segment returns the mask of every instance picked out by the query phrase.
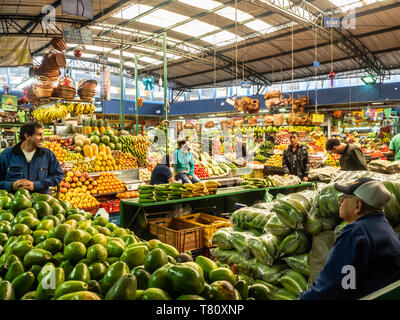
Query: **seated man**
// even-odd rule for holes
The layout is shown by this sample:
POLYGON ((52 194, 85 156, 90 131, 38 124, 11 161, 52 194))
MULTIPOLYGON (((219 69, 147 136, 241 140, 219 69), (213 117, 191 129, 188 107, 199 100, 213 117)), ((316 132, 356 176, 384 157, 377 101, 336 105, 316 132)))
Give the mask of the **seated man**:
POLYGON ((340 209, 340 218, 349 223, 343 229, 337 239, 315 283, 312 284, 308 291, 302 293, 299 300, 328 300, 359 299, 380 289, 400 279, 400 241, 397 234, 390 225, 381 208, 391 199, 390 194, 382 182, 376 181, 370 178, 362 178, 347 186, 335 184, 335 189, 343 193, 340 209))

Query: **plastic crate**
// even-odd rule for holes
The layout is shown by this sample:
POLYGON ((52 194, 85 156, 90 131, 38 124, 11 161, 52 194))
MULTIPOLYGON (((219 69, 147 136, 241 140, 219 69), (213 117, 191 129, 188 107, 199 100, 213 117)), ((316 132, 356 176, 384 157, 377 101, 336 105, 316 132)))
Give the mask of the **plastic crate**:
POLYGON ((201 226, 203 231, 204 247, 212 247, 212 242, 211 242, 213 234, 217 231, 222 228, 230 227, 232 224, 230 220, 223 218, 203 213, 194 213, 196 214, 185 215, 177 218, 177 219, 195 224, 201 226))
POLYGON ((264 169, 253 169, 253 172, 251 174, 251 178, 260 178, 260 179, 264 178, 264 169))
POLYGON ((103 208, 109 213, 119 212, 120 210, 120 200, 118 199, 114 199, 116 200, 111 200, 105 201, 100 204, 102 208, 103 208))
POLYGON ((200 249, 204 247, 203 234, 202 227, 196 224, 173 218, 162 218, 160 219, 149 220, 149 232, 157 237, 161 241, 165 243, 173 246, 180 252, 196 250, 200 249))
POLYGON ((84 211, 89 212, 94 216, 97 212, 100 207, 100 205, 95 206, 90 208, 83 208, 84 211))

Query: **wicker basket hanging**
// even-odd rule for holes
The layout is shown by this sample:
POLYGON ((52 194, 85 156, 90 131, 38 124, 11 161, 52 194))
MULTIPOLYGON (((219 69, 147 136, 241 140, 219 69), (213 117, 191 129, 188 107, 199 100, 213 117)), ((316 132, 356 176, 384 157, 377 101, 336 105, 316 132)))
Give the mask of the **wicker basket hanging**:
POLYGON ((27 93, 29 101, 33 104, 36 104, 40 102, 39 100, 40 98, 44 98, 51 97, 53 92, 53 88, 52 83, 48 78, 44 77, 41 77, 38 79, 28 88, 27 93))
POLYGON ((74 99, 76 92, 75 86, 75 82, 71 77, 65 76, 59 80, 58 86, 54 89, 53 96, 56 97, 68 100, 70 100, 74 99))
POLYGON ((97 81, 95 80, 86 80, 84 79, 79 82, 79 83, 77 92, 81 100, 86 101, 91 101, 95 95, 96 88, 97 84, 97 81))

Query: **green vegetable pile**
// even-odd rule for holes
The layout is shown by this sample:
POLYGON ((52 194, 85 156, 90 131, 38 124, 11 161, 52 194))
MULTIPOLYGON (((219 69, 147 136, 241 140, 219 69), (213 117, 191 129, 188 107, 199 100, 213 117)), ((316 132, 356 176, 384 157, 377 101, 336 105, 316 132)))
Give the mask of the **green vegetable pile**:
POLYGON ((263 156, 267 157, 269 154, 274 148, 274 143, 268 140, 261 144, 261 145, 259 149, 259 154, 263 156))

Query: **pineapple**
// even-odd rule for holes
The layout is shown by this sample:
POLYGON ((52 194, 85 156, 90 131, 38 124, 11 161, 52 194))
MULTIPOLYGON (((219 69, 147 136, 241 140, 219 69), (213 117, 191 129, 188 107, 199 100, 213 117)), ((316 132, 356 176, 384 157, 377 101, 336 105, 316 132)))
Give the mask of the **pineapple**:
POLYGON ((88 119, 84 119, 83 121, 84 133, 87 135, 91 135, 92 131, 92 128, 90 126, 90 120, 88 119))
POLYGON ((109 125, 107 120, 104 121, 105 130, 107 131, 111 131, 112 130, 110 126, 109 125))
POLYGON ((98 120, 98 128, 100 133, 103 134, 105 131, 104 123, 102 119, 98 120))
POLYGON ((98 126, 99 120, 94 120, 94 124, 93 131, 95 131, 99 132, 99 127, 98 126))

